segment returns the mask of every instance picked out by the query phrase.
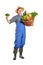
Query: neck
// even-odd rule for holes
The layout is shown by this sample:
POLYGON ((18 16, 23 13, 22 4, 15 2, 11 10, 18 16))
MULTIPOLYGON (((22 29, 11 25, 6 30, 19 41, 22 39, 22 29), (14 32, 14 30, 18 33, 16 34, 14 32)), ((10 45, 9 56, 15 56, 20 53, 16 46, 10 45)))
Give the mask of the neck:
POLYGON ((21 17, 22 15, 17 14, 21 17))

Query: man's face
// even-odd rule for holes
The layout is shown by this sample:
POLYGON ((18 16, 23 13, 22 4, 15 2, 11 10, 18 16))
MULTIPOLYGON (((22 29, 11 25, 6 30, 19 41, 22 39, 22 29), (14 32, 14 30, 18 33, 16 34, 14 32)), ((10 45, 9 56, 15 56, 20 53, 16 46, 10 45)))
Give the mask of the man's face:
POLYGON ((18 10, 18 15, 22 16, 22 14, 23 10, 21 9, 18 10))

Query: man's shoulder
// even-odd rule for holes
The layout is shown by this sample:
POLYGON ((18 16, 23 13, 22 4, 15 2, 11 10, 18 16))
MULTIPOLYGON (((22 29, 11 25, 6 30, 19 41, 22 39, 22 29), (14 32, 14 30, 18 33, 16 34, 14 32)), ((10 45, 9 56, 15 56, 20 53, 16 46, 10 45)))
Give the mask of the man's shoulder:
POLYGON ((18 17, 18 15, 13 16, 16 17, 18 17))
POLYGON ((17 19, 18 17, 18 15, 15 15, 15 16, 12 17, 15 18, 17 19))

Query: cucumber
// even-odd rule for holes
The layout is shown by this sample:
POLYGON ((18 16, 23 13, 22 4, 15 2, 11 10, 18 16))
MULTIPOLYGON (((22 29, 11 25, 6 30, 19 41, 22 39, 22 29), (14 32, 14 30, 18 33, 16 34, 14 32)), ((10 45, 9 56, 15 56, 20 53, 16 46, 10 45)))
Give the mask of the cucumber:
POLYGON ((26 15, 26 11, 24 11, 23 16, 26 15))

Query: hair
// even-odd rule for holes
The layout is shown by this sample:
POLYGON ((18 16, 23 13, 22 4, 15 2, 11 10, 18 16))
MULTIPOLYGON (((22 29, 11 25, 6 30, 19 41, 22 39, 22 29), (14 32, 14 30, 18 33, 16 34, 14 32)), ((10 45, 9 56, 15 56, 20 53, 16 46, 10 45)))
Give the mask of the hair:
POLYGON ((22 7, 17 7, 16 12, 17 14, 18 12, 18 10, 21 9, 24 11, 24 8, 22 7))

